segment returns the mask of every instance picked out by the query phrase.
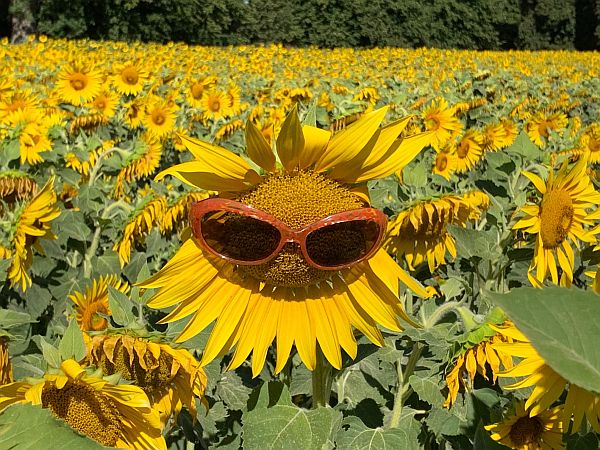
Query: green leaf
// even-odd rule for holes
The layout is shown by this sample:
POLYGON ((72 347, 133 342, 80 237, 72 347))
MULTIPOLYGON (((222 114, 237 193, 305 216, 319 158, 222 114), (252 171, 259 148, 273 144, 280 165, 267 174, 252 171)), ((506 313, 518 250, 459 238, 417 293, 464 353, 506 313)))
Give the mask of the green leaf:
POLYGON ((75 320, 71 320, 59 344, 58 349, 63 360, 70 359, 74 359, 77 361, 81 360, 86 355, 86 347, 84 342, 82 333, 75 320))
POLYGON ((305 449, 329 449, 334 448, 334 437, 341 424, 342 414, 330 408, 321 407, 313 410, 307 410, 292 406, 279 404, 267 409, 258 408, 243 415, 243 447, 248 450, 257 449, 288 449, 292 450, 305 449))
POLYGON ((231 410, 240 410, 246 407, 250 393, 252 389, 244 385, 241 378, 234 372, 229 371, 222 374, 221 378, 217 385, 217 394, 231 410))
POLYGON ((462 434, 466 425, 466 422, 456 415, 443 408, 435 408, 431 410, 426 421, 427 425, 435 434, 438 437, 442 435, 455 436, 462 434))
POLYGON ((49 365, 55 368, 60 367, 61 363, 61 358, 59 350, 54 346, 45 340, 44 336, 34 336, 33 340, 37 342, 41 350, 45 360, 49 365))
MULTIPOLYGON (((344 419, 342 427, 343 429, 336 437, 336 443, 338 448, 348 450, 362 450, 397 449, 416 450, 420 448, 419 443, 416 438, 413 426, 407 426, 402 420, 397 428, 384 429, 380 427, 374 429, 368 428, 358 417, 350 416, 344 419)), ((409 419, 414 420, 410 416, 409 419)))
POLYGON ((580 387, 600 394, 600 347, 595 337, 600 336, 600 299, 596 293, 572 288, 549 287, 544 289, 526 288, 515 289, 507 294, 489 294, 494 302, 502 308, 520 331, 524 333, 541 356, 551 368, 568 381, 580 387))
POLYGON ((71 211, 63 211, 59 218, 54 221, 54 224, 56 224, 57 234, 63 233, 74 239, 85 242, 91 237, 91 229, 84 223, 82 214, 71 211))
POLYGON ((6 164, 10 161, 20 158, 20 145, 19 140, 16 139, 3 146, 0 153, 2 165, 6 164))
POLYGON ((124 326, 128 325, 136 319, 132 312, 132 303, 127 295, 111 286, 108 286, 109 295, 108 296, 109 305, 112 315, 113 320, 119 325, 124 326))
POLYGON ((54 418, 49 410, 40 407, 26 404, 12 406, 0 415, 0 448, 8 450, 46 450, 55 446, 63 450, 94 450, 106 448, 85 436, 79 434, 62 421, 54 418))
POLYGON ((409 383, 420 399, 425 401, 434 407, 441 407, 444 401, 444 398, 440 392, 440 388, 433 378, 422 378, 416 375, 412 375, 409 379, 409 383))
POLYGON ((26 324, 35 322, 35 320, 32 320, 30 315, 26 313, 16 311, 7 309, 0 309, 0 329, 7 329, 18 326, 26 324))
POLYGON ((505 152, 511 154, 516 154, 522 156, 526 160, 530 161, 540 158, 542 154, 542 150, 535 145, 529 138, 525 131, 521 131, 517 137, 514 143, 510 147, 506 148, 505 152))
POLYGON ((468 259, 472 257, 477 257, 487 259, 491 259, 494 255, 498 253, 499 248, 495 238, 491 232, 487 232, 476 230, 463 228, 458 226, 448 225, 447 229, 456 239, 457 254, 462 257, 468 259))

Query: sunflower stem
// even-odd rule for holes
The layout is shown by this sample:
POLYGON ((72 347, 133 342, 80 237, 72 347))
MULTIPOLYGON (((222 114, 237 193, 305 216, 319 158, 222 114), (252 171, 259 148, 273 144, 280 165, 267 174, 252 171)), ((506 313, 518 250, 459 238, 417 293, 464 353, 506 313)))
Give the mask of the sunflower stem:
POLYGON ((392 412, 392 416, 390 422, 390 428, 397 428, 401 418, 403 405, 407 397, 405 394, 410 388, 408 385, 408 380, 413 373, 418 361, 423 353, 424 345, 416 342, 409 357, 406 365, 402 371, 401 359, 398 360, 396 364, 397 378, 397 387, 394 400, 394 404, 392 412))
POLYGON ((312 389, 313 393, 312 402, 312 407, 315 409, 322 406, 328 406, 330 397, 332 381, 332 367, 323 354, 320 348, 317 346, 316 353, 316 363, 315 368, 312 373, 312 389))

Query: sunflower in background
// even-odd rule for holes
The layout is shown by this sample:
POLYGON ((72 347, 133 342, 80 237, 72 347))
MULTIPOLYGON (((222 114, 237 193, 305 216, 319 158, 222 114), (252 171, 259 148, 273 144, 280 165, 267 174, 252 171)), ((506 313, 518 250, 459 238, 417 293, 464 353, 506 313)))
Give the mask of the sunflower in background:
POLYGON ((455 146, 455 150, 457 158, 456 169, 457 173, 464 173, 474 168, 481 160, 483 156, 483 137, 477 130, 469 129, 461 136, 455 146))
POLYGON ((226 92, 218 91, 209 91, 204 94, 202 100, 201 107, 204 111, 201 116, 203 121, 223 119, 223 118, 228 117, 232 114, 231 103, 231 99, 226 92))
POLYGON ((114 117, 119 101, 117 97, 112 93, 108 91, 104 91, 97 95, 95 99, 86 105, 92 110, 92 113, 99 114, 105 119, 108 120, 112 119, 114 117))
POLYGON ((0 331, 0 386, 14 382, 13 375, 12 366, 8 350, 8 346, 9 340, 7 336, 2 335, 2 331, 0 331))
POLYGON ((444 146, 454 137, 460 134, 463 128, 463 124, 455 115, 456 112, 454 108, 450 107, 444 98, 439 98, 420 114, 425 125, 425 129, 432 132, 430 143, 434 149, 439 150, 444 146))
POLYGON ((111 78, 111 82, 114 88, 118 93, 126 95, 138 95, 143 89, 145 84, 149 79, 149 73, 140 62, 127 62, 127 63, 115 65, 111 78))
POLYGON ((142 120, 145 127, 148 133, 158 138, 161 138, 172 132, 175 127, 176 114, 177 107, 169 102, 157 99, 147 105, 145 114, 142 120))
POLYGON ((57 75, 56 85, 55 86, 60 100, 72 104, 76 106, 80 106, 93 100, 100 92, 102 88, 102 73, 86 65, 74 64, 70 64, 63 67, 57 75))
POLYGON ((13 257, 8 270, 8 278, 13 286, 20 285, 23 292, 33 283, 27 272, 32 263, 32 247, 43 253, 43 249, 39 244, 39 239, 56 239, 51 230, 50 222, 60 215, 60 211, 58 207, 56 194, 53 188, 54 178, 50 178, 44 187, 38 192, 25 204, 17 206, 15 210, 11 212, 12 218, 10 245, 12 249, 6 257, 13 257))
POLYGON ((456 152, 451 149, 445 149, 437 153, 434 163, 432 173, 439 175, 443 177, 447 180, 450 180, 451 176, 457 171, 457 157, 456 152))
POLYGON ((490 325, 494 330, 503 335, 512 339, 511 343, 494 344, 493 348, 499 352, 514 357, 518 357, 519 361, 512 368, 500 373, 499 377, 524 378, 502 388, 511 390, 532 387, 534 388, 524 406, 530 415, 537 415, 548 408, 561 397, 564 390, 568 388, 561 419, 567 424, 573 417, 571 433, 576 433, 581 427, 584 416, 595 431, 600 434, 600 396, 567 381, 550 367, 539 354, 526 336, 521 333, 511 322, 500 326, 490 325))
POLYGON ((116 275, 106 275, 93 280, 91 285, 86 288, 85 292, 76 291, 67 297, 74 303, 75 317, 77 323, 82 331, 99 331, 108 328, 108 321, 99 314, 110 316, 112 314, 108 302, 108 286, 112 287, 126 294, 130 289, 129 284, 116 275))
POLYGON ((573 281, 574 255, 571 242, 578 246, 578 241, 592 243, 596 241, 595 234, 599 233, 600 229, 586 230, 584 227, 593 225, 599 210, 592 212, 588 211, 600 204, 600 194, 596 190, 587 173, 587 158, 583 157, 569 169, 566 160, 556 174, 551 168, 548 179, 545 183, 538 175, 530 172, 522 172, 535 186, 542 197, 538 204, 525 205, 519 210, 524 216, 514 224, 513 229, 536 235, 534 256, 528 271, 528 278, 534 287, 542 287, 545 279, 549 276, 554 284, 559 284, 558 266, 562 269, 560 284, 569 287, 573 281))
MULTIPOLYGON (((203 353, 201 364, 205 365, 218 356, 235 349, 228 368, 237 368, 252 353, 252 373, 256 377, 264 367, 267 351, 273 340, 277 340, 276 372, 282 371, 294 344, 304 364, 313 371, 317 363, 317 345, 333 367, 341 368, 341 347, 354 359, 358 347, 351 327, 357 328, 378 346, 384 343, 377 324, 396 331, 401 329, 397 315, 412 323, 398 300, 400 280, 420 296, 429 296, 424 288, 399 267, 385 251, 380 249, 370 258, 344 270, 322 270, 308 263, 296 244, 287 244, 266 262, 256 265, 237 265, 212 254, 194 237, 185 241, 179 251, 157 274, 140 284, 144 288, 159 288, 147 304, 153 308, 175 307, 161 322, 172 322, 194 314, 176 341, 186 341, 216 321, 203 353)), ((369 205, 368 192, 359 183, 387 176, 407 164, 430 140, 429 133, 397 139, 410 120, 403 119, 380 129, 387 107, 366 115, 334 136, 328 131, 301 124, 295 110, 288 115, 277 138, 277 158, 259 130, 249 122, 246 128, 247 155, 262 169, 262 175, 252 169, 244 159, 222 148, 181 136, 195 159, 163 171, 157 178, 172 175, 196 188, 217 191, 223 199, 236 199, 239 203, 252 206, 296 229, 338 212, 353 210, 369 205)), ((272 233, 253 234, 247 226, 248 238, 237 232, 224 236, 232 245, 251 246, 258 252, 271 245, 272 233)), ((353 244, 341 234, 328 236, 337 251, 348 252, 344 257, 354 258, 353 244)))
POLYGON ((202 108, 204 96, 207 91, 213 90, 215 86, 217 81, 216 77, 212 76, 209 76, 202 79, 197 79, 191 83, 186 91, 186 98, 188 102, 192 107, 197 108, 202 108))
POLYGON ((186 349, 176 349, 158 339, 153 339, 131 336, 112 329, 110 334, 95 335, 86 339, 88 351, 86 361, 100 368, 106 375, 119 374, 141 388, 147 395, 154 409, 159 412, 163 427, 172 415, 174 421, 184 405, 188 409, 192 417, 196 418, 196 397, 206 403, 203 396, 207 383, 206 375, 196 359, 186 349))
POLYGON ((449 224, 465 227, 468 220, 476 220, 489 204, 489 199, 485 193, 480 192, 476 195, 446 195, 436 198, 419 201, 408 209, 401 211, 395 219, 389 224, 387 237, 384 243, 385 247, 399 258, 404 258, 412 271, 419 265, 427 261, 430 272, 446 262, 446 253, 450 254, 452 258, 456 258, 455 238, 446 230, 449 224))
POLYGON ((107 447, 122 448, 133 450, 166 450, 166 444, 162 434, 162 426, 158 412, 152 408, 147 396, 142 389, 135 385, 114 384, 90 374, 74 360, 70 359, 62 362, 59 371, 46 373, 43 379, 10 383, 0 387, 0 411, 13 404, 28 403, 50 410, 53 416, 66 422, 70 427, 107 447))
POLYGON ((564 428, 562 420, 562 406, 543 410, 535 414, 531 414, 527 412, 522 402, 517 402, 512 405, 512 410, 503 421, 490 425, 485 426, 486 430, 492 432, 491 438, 512 449, 521 450, 564 450, 563 437, 564 428))
POLYGON ((532 116, 526 124, 526 131, 529 137, 534 143, 540 147, 544 147, 547 139, 550 135, 550 130, 561 133, 565 129, 568 123, 568 117, 562 112, 549 112, 539 111, 532 116))
POLYGON ((17 201, 23 201, 29 199, 38 191, 39 187, 34 179, 24 172, 13 170, 8 170, 6 171, 0 171, 0 199, 5 202, 11 204, 17 201))

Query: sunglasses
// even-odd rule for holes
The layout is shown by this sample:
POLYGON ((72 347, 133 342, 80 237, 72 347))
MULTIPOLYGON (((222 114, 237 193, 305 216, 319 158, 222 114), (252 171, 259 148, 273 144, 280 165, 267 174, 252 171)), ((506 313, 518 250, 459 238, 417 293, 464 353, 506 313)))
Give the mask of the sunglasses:
POLYGON ((298 229, 293 229, 277 218, 261 210, 234 200, 218 198, 209 198, 192 204, 189 219, 194 236, 202 247, 211 253, 232 263, 240 265, 257 265, 265 263, 277 256, 288 242, 297 244, 306 262, 317 269, 328 270, 337 270, 349 267, 372 256, 379 249, 387 224, 387 217, 383 212, 374 208, 363 208, 337 213, 324 218, 298 229))

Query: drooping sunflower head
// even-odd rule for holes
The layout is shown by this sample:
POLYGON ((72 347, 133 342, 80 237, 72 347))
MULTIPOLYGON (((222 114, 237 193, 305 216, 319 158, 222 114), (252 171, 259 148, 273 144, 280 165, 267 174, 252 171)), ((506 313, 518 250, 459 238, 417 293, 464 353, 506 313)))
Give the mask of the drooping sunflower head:
POLYGON ((85 369, 73 360, 67 360, 62 363, 59 371, 45 374, 44 379, 32 384, 25 382, 17 382, 0 387, 0 409, 16 403, 31 403, 50 410, 53 416, 64 421, 72 428, 106 446, 111 447, 134 449, 155 449, 166 450, 166 444, 162 435, 162 425, 157 411, 152 408, 147 396, 139 387, 132 385, 114 385, 101 378, 87 373, 85 369))
MULTIPOLYGON (((382 341, 376 322, 395 330, 400 329, 397 315, 410 321, 398 302, 398 281, 402 281, 419 295, 428 296, 424 288, 401 269, 382 249, 370 259, 344 270, 323 270, 309 265, 295 243, 287 243, 279 254, 259 265, 236 265, 205 252, 195 239, 189 239, 161 271, 142 284, 146 288, 161 288, 147 304, 153 308, 163 308, 179 304, 161 322, 170 322, 194 314, 177 340, 186 341, 216 319, 216 324, 203 355, 202 364, 206 364, 220 354, 236 347, 230 367, 238 367, 253 350, 253 374, 257 375, 264 365, 268 347, 276 336, 278 344, 276 372, 283 368, 295 343, 302 359, 310 369, 314 368, 317 340, 328 360, 337 368, 341 365, 340 346, 352 357, 356 350, 356 342, 350 330, 353 325, 379 345, 382 341)), ((428 133, 398 138, 410 120, 405 118, 380 129, 386 108, 368 114, 335 135, 328 131, 307 125, 302 126, 295 110, 288 114, 275 141, 276 153, 255 125, 248 121, 246 128, 247 155, 260 169, 255 171, 245 159, 222 148, 183 136, 179 136, 196 159, 163 171, 157 178, 172 175, 196 188, 218 192, 219 196, 251 205, 296 229, 338 212, 353 210, 368 205, 369 199, 364 183, 393 173, 407 164, 431 140, 428 133)), ((249 252, 263 251, 273 237, 260 229, 249 229, 237 220, 227 220, 222 244, 249 252)), ((356 251, 356 235, 351 228, 324 237, 321 248, 351 253, 356 251)))
POLYGON ((10 204, 16 201, 20 201, 28 199, 37 192, 38 186, 34 179, 22 171, 9 170, 0 172, 0 199, 5 202, 10 204))
POLYGON ((9 340, 7 336, 0 335, 0 386, 13 382, 13 375, 12 366, 8 350, 8 344, 9 340))
POLYGON ((178 414, 183 404, 189 409, 192 416, 196 416, 195 398, 202 399, 207 382, 206 375, 196 359, 186 349, 176 349, 165 343, 132 336, 124 334, 113 334, 109 335, 95 335, 88 342, 88 351, 87 358, 88 362, 102 369, 103 373, 110 375, 118 373, 127 380, 132 381, 146 393, 154 408, 160 412, 163 423, 173 414, 178 414))
POLYGON ((117 275, 110 275, 108 276, 101 276, 93 281, 91 285, 86 288, 85 292, 77 291, 67 297, 74 303, 75 307, 76 320, 81 330, 86 331, 99 331, 108 328, 108 321, 102 315, 111 316, 108 300, 108 287, 110 286, 122 292, 127 293, 130 289, 128 283, 123 281, 117 275))

